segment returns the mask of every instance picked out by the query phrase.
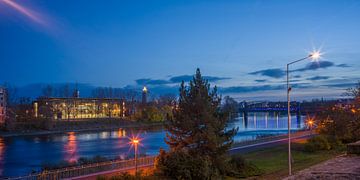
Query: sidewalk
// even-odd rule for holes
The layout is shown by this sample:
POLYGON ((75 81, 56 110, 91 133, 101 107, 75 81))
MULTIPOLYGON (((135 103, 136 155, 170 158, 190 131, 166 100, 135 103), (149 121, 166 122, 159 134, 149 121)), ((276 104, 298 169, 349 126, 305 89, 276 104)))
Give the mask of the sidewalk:
POLYGON ((356 180, 360 179, 360 156, 352 155, 343 155, 338 157, 337 157, 311 167, 298 172, 294 175, 290 177, 285 178, 285 180, 296 180, 329 179, 343 179, 352 180, 352 179, 356 180))

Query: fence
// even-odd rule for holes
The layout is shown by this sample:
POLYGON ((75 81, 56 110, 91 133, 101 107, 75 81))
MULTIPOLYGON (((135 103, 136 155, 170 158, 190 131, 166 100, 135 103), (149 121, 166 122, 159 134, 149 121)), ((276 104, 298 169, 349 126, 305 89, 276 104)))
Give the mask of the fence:
MULTIPOLYGON (((135 168, 135 162, 134 158, 129 160, 118 160, 105 162, 86 165, 66 168, 48 171, 44 171, 42 172, 19 177, 9 178, 11 180, 53 180, 64 179, 81 176, 93 174, 101 172, 116 170, 128 169, 135 168)), ((148 166, 153 165, 155 160, 155 156, 149 156, 147 157, 138 158, 137 161, 137 165, 140 166, 148 166)))

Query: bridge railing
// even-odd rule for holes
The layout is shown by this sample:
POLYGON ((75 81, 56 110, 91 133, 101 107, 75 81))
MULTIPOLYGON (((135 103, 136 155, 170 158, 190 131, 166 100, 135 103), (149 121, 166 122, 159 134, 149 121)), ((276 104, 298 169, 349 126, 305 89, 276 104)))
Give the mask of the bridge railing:
MULTIPOLYGON (((83 176, 97 173, 102 172, 115 170, 119 170, 119 171, 128 169, 135 168, 135 159, 131 159, 129 160, 117 160, 99 163, 90 164, 86 165, 78 166, 47 171, 43 171, 39 173, 36 173, 25 176, 10 178, 7 179, 14 180, 51 180, 66 179, 70 179, 74 177, 83 176)), ((137 158, 137 164, 140 168, 140 166, 148 166, 153 165, 155 160, 155 156, 149 156, 147 157, 137 158)))

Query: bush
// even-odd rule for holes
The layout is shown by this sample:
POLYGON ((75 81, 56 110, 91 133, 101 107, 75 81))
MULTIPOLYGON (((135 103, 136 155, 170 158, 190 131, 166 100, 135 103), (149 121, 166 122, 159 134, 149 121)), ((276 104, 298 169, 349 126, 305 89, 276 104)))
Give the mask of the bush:
POLYGON ((326 137, 327 136, 320 135, 318 136, 317 136, 310 138, 306 144, 305 143, 304 150, 307 152, 313 152, 321 150, 330 150, 331 148, 331 146, 326 137))
POLYGON ((248 177, 255 176, 262 174, 262 171, 254 165, 253 164, 246 161, 240 156, 239 155, 235 155, 233 156, 232 156, 229 162, 230 166, 228 174, 228 176, 239 178, 244 178, 248 177))
POLYGON ((167 152, 161 149, 159 155, 156 160, 155 164, 156 168, 156 174, 161 177, 164 177, 172 179, 189 179, 189 180, 193 179, 197 180, 198 179, 211 179, 216 178, 214 179, 220 178, 216 174, 216 172, 213 172, 211 166, 210 158, 206 156, 201 156, 191 155, 184 150, 175 151, 167 152))

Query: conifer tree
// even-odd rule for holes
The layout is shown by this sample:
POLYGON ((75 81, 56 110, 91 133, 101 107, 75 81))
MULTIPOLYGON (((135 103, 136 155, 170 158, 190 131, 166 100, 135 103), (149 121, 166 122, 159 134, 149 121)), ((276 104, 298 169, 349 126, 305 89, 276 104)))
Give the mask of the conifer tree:
MULTIPOLYGON (((206 159, 210 162, 206 163, 210 176, 205 178, 212 178, 226 174, 225 169, 227 162, 227 153, 233 141, 233 137, 237 130, 235 129, 226 130, 227 119, 226 114, 220 111, 221 99, 217 93, 217 89, 215 86, 212 90, 208 81, 203 79, 199 69, 197 69, 192 81, 190 81, 188 88, 183 81, 181 84, 178 105, 174 112, 174 115, 166 127, 167 133, 166 143, 170 146, 170 152, 186 152, 186 156, 195 159, 206 159)), ((192 162, 190 160, 186 162, 192 162)), ((178 163, 183 163, 179 161, 178 163)))

